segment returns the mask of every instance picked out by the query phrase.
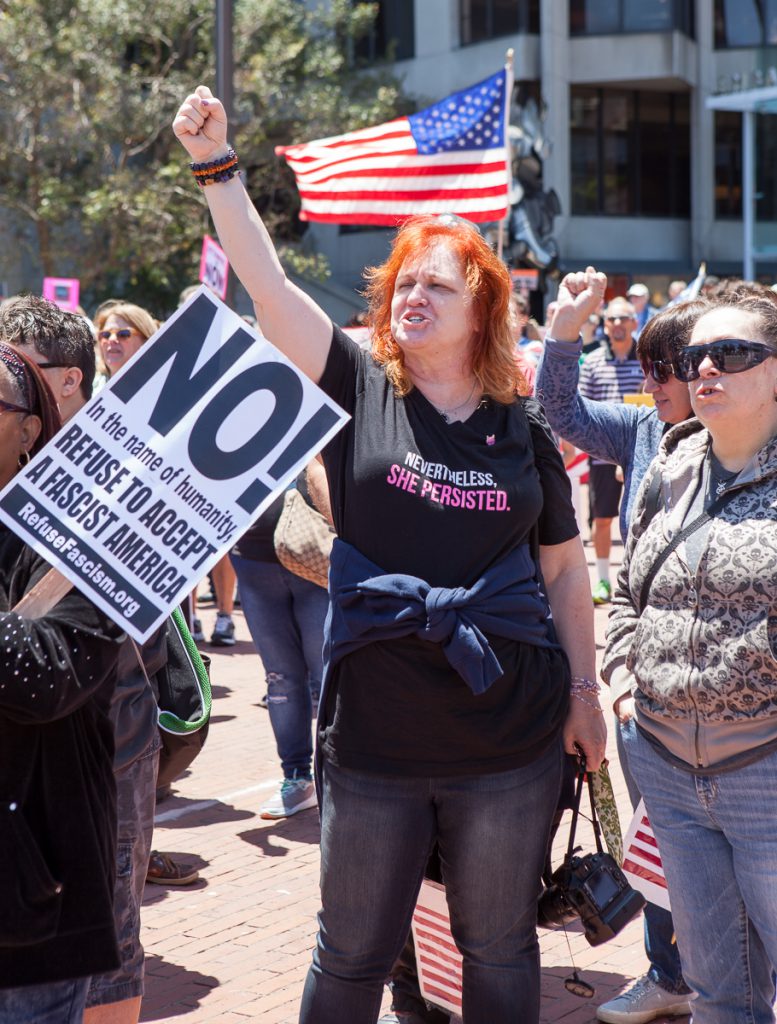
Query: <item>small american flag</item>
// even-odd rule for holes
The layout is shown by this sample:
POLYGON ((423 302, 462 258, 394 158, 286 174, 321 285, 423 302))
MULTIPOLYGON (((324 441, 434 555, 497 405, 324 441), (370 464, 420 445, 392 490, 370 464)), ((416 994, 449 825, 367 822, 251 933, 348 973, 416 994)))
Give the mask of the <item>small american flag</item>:
POLYGON ((640 801, 624 841, 624 856, 622 868, 633 888, 637 889, 648 901, 670 911, 668 891, 657 843, 647 816, 644 801, 640 801))
POLYGON ((507 213, 509 188, 505 128, 510 76, 506 69, 415 114, 366 129, 298 145, 276 147, 276 153, 285 157, 295 175, 301 199, 301 220, 337 223, 395 225, 411 215, 449 212, 476 222, 501 220, 507 213))
POLYGON ((454 942, 451 932, 450 918, 444 886, 425 878, 422 883, 412 921, 412 931, 416 953, 416 963, 421 994, 429 1002, 457 1014, 462 1014, 462 957, 454 942))

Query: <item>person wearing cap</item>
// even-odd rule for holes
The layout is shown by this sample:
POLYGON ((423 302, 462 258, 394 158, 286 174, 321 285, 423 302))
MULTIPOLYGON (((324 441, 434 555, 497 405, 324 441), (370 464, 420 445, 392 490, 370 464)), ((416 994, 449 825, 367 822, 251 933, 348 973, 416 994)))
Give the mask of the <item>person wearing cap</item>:
POLYGON ((646 323, 658 310, 649 303, 649 290, 644 283, 637 282, 631 285, 627 293, 626 297, 634 308, 637 324, 636 330, 633 332, 636 339, 646 323))

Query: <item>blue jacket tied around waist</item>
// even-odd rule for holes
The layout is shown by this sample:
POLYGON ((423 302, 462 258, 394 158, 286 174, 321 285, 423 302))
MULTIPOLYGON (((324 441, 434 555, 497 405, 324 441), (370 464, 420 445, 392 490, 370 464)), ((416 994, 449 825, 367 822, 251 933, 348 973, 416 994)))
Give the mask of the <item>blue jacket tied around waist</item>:
POLYGON ((349 544, 337 539, 333 545, 330 568, 330 606, 324 645, 325 678, 329 678, 333 666, 345 656, 368 643, 411 635, 441 644, 448 661, 478 696, 504 673, 485 635, 490 634, 541 647, 558 647, 549 624, 548 609, 535 578, 535 566, 528 544, 520 545, 491 567, 470 587, 436 588, 416 576, 386 573, 349 544))

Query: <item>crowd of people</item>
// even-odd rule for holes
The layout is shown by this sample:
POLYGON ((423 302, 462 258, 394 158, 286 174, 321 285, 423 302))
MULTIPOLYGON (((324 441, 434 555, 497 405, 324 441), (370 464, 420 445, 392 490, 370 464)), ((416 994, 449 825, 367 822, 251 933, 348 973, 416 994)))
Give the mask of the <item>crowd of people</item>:
MULTIPOLYGON (((366 271, 366 340, 357 343, 288 278, 239 177, 222 104, 202 85, 183 102, 174 123, 229 259, 252 300, 260 331, 351 416, 347 424, 291 485, 335 527, 327 591, 280 564, 272 540, 285 498, 281 493, 215 567, 211 579, 218 612, 212 645, 231 647, 237 594, 258 656, 283 779, 259 812, 270 821, 319 807, 322 906, 299 1016, 301 1024, 376 1024, 388 978, 395 1002, 382 1024, 441 1024, 448 1015, 423 1003, 413 972, 410 921, 424 875, 444 882, 454 938, 463 959, 462 1005, 465 1024, 539 1021, 541 987, 536 903, 565 775, 582 761, 594 773, 604 759, 606 739, 594 640, 594 606, 611 606, 601 677, 609 687, 620 763, 633 807, 644 799, 666 874, 672 912, 649 903, 644 913, 646 974, 595 1011, 603 1024, 635 1024, 692 1013, 695 1024, 773 1023, 777 964, 777 843, 770 810, 777 799, 777 573, 777 293, 749 282, 712 282, 690 299, 685 282, 673 282, 662 310, 639 281, 617 296, 594 266, 564 276, 543 326, 533 321, 505 266, 473 225, 452 215, 414 217, 398 229, 385 262, 366 271), (589 521, 575 501, 565 465, 580 451, 589 459, 589 521), (613 518, 625 551, 615 581, 610 574, 613 518), (597 568, 592 589, 582 535, 590 533, 597 568)), ((74 589, 41 616, 22 602, 48 566, 4 525, 0 529, 0 849, 0 1023, 137 1024, 144 989, 140 912, 145 881, 190 884, 198 873, 151 848, 160 744, 152 679, 165 661, 164 627, 138 651, 111 620, 74 589)), ((109 299, 88 319, 31 295, 0 305, 0 485, 4 486, 157 330, 158 319, 132 301, 109 299)), ((197 642, 205 642, 194 605, 189 616, 197 642)))

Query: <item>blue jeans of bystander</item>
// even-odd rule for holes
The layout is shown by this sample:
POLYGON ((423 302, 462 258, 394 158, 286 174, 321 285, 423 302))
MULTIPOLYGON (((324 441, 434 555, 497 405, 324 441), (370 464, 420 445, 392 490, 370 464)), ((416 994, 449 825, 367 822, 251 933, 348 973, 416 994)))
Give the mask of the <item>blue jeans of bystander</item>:
POLYGON ((350 770, 325 763, 323 773, 321 868, 322 907, 317 945, 304 990, 300 1024, 374 1024, 379 1011, 383 985, 405 941, 432 843, 438 841, 454 936, 463 956, 463 1015, 468 1024, 531 1024, 539 1019, 539 950, 536 932, 537 902, 550 827, 560 788, 562 755, 560 743, 556 743, 534 763, 520 769, 492 774, 433 778, 390 776, 350 770))
POLYGON ((83 1015, 89 983, 89 977, 13 988, 0 989, 0 1024, 82 1024, 83 1015))
POLYGON ((233 555, 231 559, 236 571, 243 612, 255 646, 264 666, 267 683, 269 716, 285 778, 310 777, 312 754, 311 724, 313 701, 317 702, 321 687, 323 630, 329 597, 324 589, 290 572, 278 563, 252 560, 233 555))
MULTIPOLYGON (((678 944, 675 940, 675 930, 671 912, 648 901, 644 910, 644 931, 645 949, 650 965, 648 973, 656 983, 669 992, 687 995, 689 990, 683 978, 678 944)), ((634 719, 622 725, 616 718, 615 725, 615 734, 621 768, 633 810, 640 803, 641 793, 631 771, 629 761, 629 751, 635 740, 636 727, 634 719)))
POLYGON ((685 980, 699 994, 692 1011, 695 1024, 771 1024, 775 1021, 773 968, 777 963, 777 775, 777 753, 745 767, 718 775, 696 776, 669 763, 637 732, 630 746, 629 759, 657 839, 668 886, 685 980))

